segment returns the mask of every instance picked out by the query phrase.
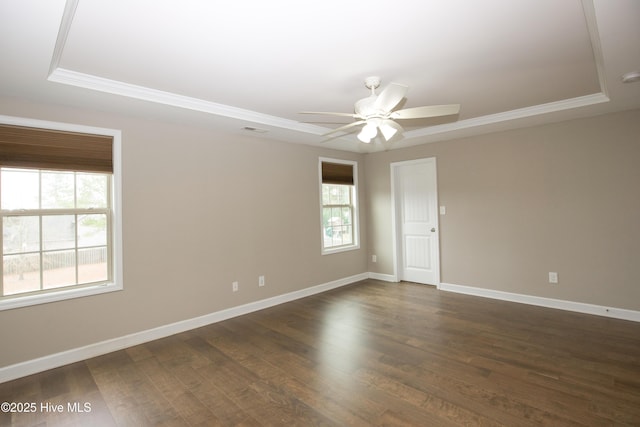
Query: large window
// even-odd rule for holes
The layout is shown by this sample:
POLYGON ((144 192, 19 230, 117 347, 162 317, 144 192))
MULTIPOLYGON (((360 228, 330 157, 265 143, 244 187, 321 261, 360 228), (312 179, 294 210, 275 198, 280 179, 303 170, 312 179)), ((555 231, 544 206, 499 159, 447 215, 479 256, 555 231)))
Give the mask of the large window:
POLYGON ((322 250, 324 254, 359 248, 357 213, 357 162, 320 158, 320 179, 322 234, 322 250))
POLYGON ((0 199, 1 243, 0 310, 115 290, 122 287, 120 273, 120 244, 117 183, 114 174, 114 148, 119 143, 117 130, 113 135, 98 135, 5 124, 0 124, 0 199))

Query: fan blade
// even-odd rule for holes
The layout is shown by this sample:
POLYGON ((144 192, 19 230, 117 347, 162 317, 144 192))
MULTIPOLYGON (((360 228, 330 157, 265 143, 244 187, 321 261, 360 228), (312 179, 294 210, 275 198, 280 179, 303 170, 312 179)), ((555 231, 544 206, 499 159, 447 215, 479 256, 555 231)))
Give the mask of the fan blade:
POLYGON ((417 107, 399 110, 391 113, 391 119, 410 119, 434 117, 457 114, 460 109, 460 104, 451 104, 449 105, 440 105, 417 107))
POLYGON ((377 96, 373 95, 366 98, 361 99, 356 102, 354 106, 355 116, 357 118, 365 118, 376 113, 377 111, 376 104, 377 96))
POLYGON ((375 108, 383 111, 388 112, 392 110, 405 96, 408 90, 408 86, 396 83, 391 83, 379 94, 375 102, 375 108))
POLYGON ((395 136, 400 134, 403 132, 403 128, 398 124, 392 120, 386 119, 388 120, 383 120, 379 127, 381 133, 386 141, 388 141, 395 136))
POLYGON ((324 136, 332 134, 338 132, 343 131, 350 128, 367 122, 364 120, 360 120, 340 127, 332 130, 322 135, 324 136))
POLYGON ((299 112, 299 114, 307 114, 324 115, 328 115, 339 116, 355 118, 356 116, 355 114, 351 113, 328 112, 321 112, 305 111, 301 111, 303 112, 299 112))

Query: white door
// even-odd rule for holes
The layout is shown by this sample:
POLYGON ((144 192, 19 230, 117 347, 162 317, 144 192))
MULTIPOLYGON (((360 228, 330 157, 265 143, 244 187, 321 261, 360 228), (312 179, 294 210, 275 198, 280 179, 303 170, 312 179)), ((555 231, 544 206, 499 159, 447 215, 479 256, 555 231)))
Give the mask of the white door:
POLYGON ((439 285, 439 249, 438 234, 436 165, 435 158, 418 160, 391 164, 393 184, 395 212, 396 268, 398 279, 408 281, 435 285, 439 285))

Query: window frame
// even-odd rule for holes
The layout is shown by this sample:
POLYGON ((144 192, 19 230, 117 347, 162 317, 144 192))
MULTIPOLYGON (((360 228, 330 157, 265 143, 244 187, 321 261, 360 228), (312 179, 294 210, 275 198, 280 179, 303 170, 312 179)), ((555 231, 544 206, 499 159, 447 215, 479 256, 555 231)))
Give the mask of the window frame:
MULTIPOLYGON (((320 238, 321 254, 326 255, 348 251, 356 250, 360 248, 358 187, 358 161, 347 160, 323 157, 320 157, 318 162, 319 180, 319 188, 320 238), (331 247, 325 247, 324 238, 325 228, 323 218, 324 203, 323 198, 323 186, 322 163, 332 163, 349 165, 353 167, 353 185, 343 184, 351 187, 351 203, 353 243, 346 245, 331 247)), ((325 184, 328 185, 341 185, 339 184, 325 184)))
MULTIPOLYGON (((0 295, 0 311, 70 299, 118 291, 123 289, 123 282, 122 223, 122 190, 121 167, 121 130, 71 124, 0 115, 0 124, 39 128, 46 130, 65 131, 107 136, 113 137, 112 153, 113 169, 108 187, 111 204, 107 220, 111 223, 110 233, 107 237, 108 252, 111 257, 111 269, 108 273, 109 280, 98 283, 46 289, 26 294, 14 294, 6 296, 0 295)), ((39 209, 40 212, 47 212, 47 209, 39 209)), ((5 166, 9 168, 16 168, 12 166, 5 166)), ((95 213, 99 213, 96 209, 95 213)))

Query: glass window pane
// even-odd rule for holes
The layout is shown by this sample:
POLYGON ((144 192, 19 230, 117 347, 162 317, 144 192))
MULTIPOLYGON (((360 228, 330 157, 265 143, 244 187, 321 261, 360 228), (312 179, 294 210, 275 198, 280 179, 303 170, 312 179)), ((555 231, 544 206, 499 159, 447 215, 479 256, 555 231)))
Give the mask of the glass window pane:
POLYGON ((69 249, 75 247, 75 215, 52 215, 48 216, 43 216, 42 218, 43 250, 69 249))
POLYGON ((350 200, 351 186, 347 185, 333 185, 323 184, 323 204, 341 205, 346 205, 350 204, 350 200))
POLYGON ((331 210, 330 208, 327 208, 323 209, 323 223, 324 233, 328 236, 330 237, 332 233, 331 222, 331 210))
POLYGON ((74 172, 69 172, 43 171, 41 175, 42 185, 42 209, 69 209, 74 208, 74 172))
POLYGON ((352 227, 350 226, 343 226, 342 229, 342 234, 343 244, 352 244, 353 242, 352 231, 352 227))
POLYGON ((347 225, 351 224, 351 208, 347 207, 343 207, 341 210, 341 214, 342 222, 343 224, 347 225))
POLYGON ((75 250, 70 251, 62 251, 48 252, 43 254, 43 288, 50 288, 73 285, 76 285, 75 259, 75 250))
POLYGON ((77 208, 106 208, 108 205, 108 182, 109 176, 104 174, 77 173, 76 177, 77 181, 77 208))
POLYGON ((39 228, 39 217, 35 216, 5 216, 3 222, 3 254, 21 253, 25 252, 40 251, 40 246, 39 241, 40 237, 39 228))
POLYGON ((330 202, 330 185, 326 184, 323 184, 322 187, 322 201, 323 205, 329 204, 330 202))
POLYGON ((340 246, 342 243, 342 237, 340 227, 334 227, 334 230, 332 238, 332 246, 340 246))
POLYGON ((0 177, 1 187, 0 192, 1 196, 1 208, 9 210, 22 209, 39 209, 39 172, 32 170, 24 170, 18 169, 2 168, 0 177))
POLYGON ((78 215, 78 247, 99 246, 107 245, 107 216, 104 214, 90 214, 86 215, 78 215))
POLYGON ((9 295, 27 292, 36 291, 40 289, 40 257, 39 253, 31 254, 7 255, 3 256, 3 285, 4 295, 9 295))
POLYGON ((107 254, 107 247, 97 248, 83 249, 78 251, 78 283, 88 283, 104 281, 108 281, 107 254))
POLYGON ((330 191, 330 204, 336 205, 335 204, 340 204, 340 190, 338 186, 334 185, 332 185, 330 191))
POLYGON ((334 188, 332 192, 331 199, 331 203, 332 205, 336 205, 341 204, 341 201, 340 192, 338 188, 334 188))
POLYGON ((344 185, 346 186, 340 186, 340 194, 341 198, 340 200, 340 204, 344 204, 346 205, 350 204, 350 196, 351 186, 344 185))
POLYGON ((322 218, 323 224, 325 227, 329 225, 329 221, 331 214, 331 209, 329 208, 324 207, 322 210, 322 218))

